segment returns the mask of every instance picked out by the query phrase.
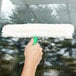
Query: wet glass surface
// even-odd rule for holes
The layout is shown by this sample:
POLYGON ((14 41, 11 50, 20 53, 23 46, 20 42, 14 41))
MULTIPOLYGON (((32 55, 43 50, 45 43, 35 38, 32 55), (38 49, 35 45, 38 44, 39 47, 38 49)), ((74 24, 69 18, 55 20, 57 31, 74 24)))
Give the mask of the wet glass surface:
MULTIPOLYGON (((1 36, 1 31, 4 25, 9 24, 17 24, 38 23, 59 24, 66 24, 71 23, 73 24, 71 20, 71 16, 70 11, 71 7, 69 7, 68 3, 56 4, 44 4, 32 5, 34 4, 29 5, 25 3, 22 3, 22 5, 16 3, 17 1, 16 2, 12 0, 7 0, 5 1, 3 0, 2 4, 2 8, 0 5, 1 10, 0 13, 1 14, 0 17, 0 76, 20 76, 21 74, 22 69, 24 64, 24 46, 25 48, 28 42, 29 42, 30 38, 5 38, 1 36)), ((44 53, 43 58, 40 64, 37 69, 36 76, 76 76, 76 35, 75 33, 72 40, 67 40, 63 38, 58 39, 48 38, 39 37, 39 42, 40 44, 43 48, 44 53)))

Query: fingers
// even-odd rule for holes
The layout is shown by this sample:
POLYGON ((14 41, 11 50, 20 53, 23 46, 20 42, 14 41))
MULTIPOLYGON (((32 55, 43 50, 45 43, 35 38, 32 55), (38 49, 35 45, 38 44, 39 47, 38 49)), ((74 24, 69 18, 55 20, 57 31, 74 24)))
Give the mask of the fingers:
POLYGON ((42 49, 39 43, 37 43, 37 44, 33 46, 36 48, 41 52, 42 52, 42 49))
POLYGON ((43 55, 42 49, 39 43, 38 43, 34 45, 33 44, 33 37, 28 44, 27 46, 32 46, 32 44, 34 48, 39 52, 40 52, 40 55, 43 55))
POLYGON ((40 52, 42 56, 43 55, 42 48, 40 48, 40 52))
POLYGON ((36 48, 40 48, 40 47, 39 43, 38 43, 33 46, 36 48))
POLYGON ((33 44, 33 37, 28 44, 28 46, 32 46, 33 44))
MULTIPOLYGON (((43 56, 42 47, 41 49, 40 47, 39 52, 40 61, 42 60, 42 54, 43 56)), ((39 64, 40 63, 39 61, 38 66, 39 64)))

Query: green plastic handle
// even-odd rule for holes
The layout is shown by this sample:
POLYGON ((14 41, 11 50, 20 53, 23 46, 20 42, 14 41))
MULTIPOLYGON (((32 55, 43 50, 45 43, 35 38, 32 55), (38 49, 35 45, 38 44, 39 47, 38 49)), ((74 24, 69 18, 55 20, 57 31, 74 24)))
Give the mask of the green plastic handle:
POLYGON ((35 36, 33 38, 34 41, 33 45, 37 44, 38 40, 38 38, 39 37, 35 36))

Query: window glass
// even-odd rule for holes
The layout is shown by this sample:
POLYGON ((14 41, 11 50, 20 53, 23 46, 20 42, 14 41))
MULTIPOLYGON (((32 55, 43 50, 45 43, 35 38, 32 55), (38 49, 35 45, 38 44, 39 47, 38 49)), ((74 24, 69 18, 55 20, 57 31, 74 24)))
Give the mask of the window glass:
MULTIPOLYGON (((75 17, 74 19, 75 14, 71 14, 71 11, 76 13, 73 9, 75 8, 70 7, 71 5, 67 3, 61 3, 39 4, 26 4, 26 2, 22 2, 24 0, 21 0, 21 2, 19 2, 16 0, 2 0, 2 3, 0 5, 0 76, 20 76, 21 74, 22 69, 24 64, 24 48, 27 44, 29 42, 30 38, 9 38, 11 37, 5 38, 1 36, 1 31, 4 25, 9 24, 24 24, 32 23, 55 24, 69 24, 75 21, 75 17), (74 17, 73 18, 73 19, 70 18, 74 17), (72 11, 70 10, 72 9, 72 11)), ((51 38, 47 38, 39 37, 39 42, 40 44, 43 48, 44 53, 43 58, 41 62, 38 67, 36 74, 36 76, 76 76, 76 36, 74 33, 74 36, 72 40, 67 40, 63 38, 57 38, 55 39, 51 38)))

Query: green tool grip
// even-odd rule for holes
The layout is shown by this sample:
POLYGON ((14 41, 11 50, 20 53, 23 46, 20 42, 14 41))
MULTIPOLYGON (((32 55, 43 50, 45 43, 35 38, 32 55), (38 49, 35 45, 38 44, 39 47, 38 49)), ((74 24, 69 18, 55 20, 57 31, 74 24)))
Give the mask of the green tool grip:
POLYGON ((33 39, 34 40, 33 45, 37 44, 38 40, 38 37, 36 36, 34 36, 33 39))

